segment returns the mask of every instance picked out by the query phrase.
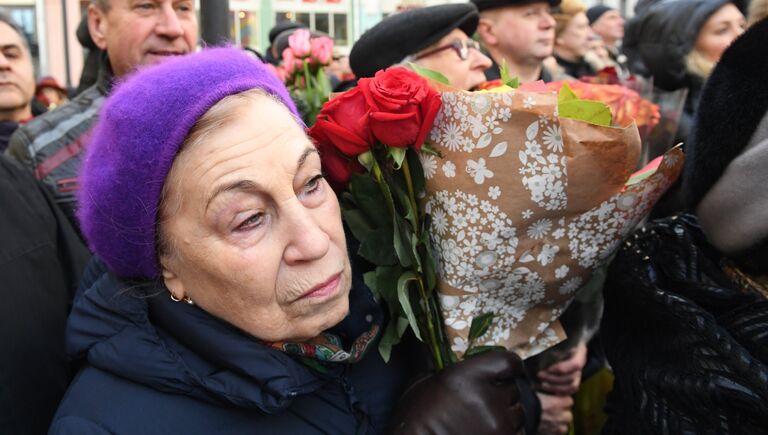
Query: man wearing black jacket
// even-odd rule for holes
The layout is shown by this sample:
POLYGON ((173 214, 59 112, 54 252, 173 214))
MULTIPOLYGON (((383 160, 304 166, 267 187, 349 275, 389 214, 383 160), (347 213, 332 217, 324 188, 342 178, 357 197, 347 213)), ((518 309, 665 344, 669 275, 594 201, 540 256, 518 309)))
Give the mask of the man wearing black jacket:
POLYGON ((70 373, 65 351, 64 332, 71 299, 89 254, 68 222, 43 186, 27 171, 0 154, 0 254, 0 373, 0 434, 30 434, 45 433, 69 381, 70 373))

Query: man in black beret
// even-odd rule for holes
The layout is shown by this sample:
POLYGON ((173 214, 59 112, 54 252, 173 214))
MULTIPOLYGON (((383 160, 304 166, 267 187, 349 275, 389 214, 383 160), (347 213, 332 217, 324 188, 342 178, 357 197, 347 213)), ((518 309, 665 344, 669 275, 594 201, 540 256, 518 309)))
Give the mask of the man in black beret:
POLYGON ((452 86, 460 89, 469 90, 485 81, 484 71, 491 65, 491 60, 480 51, 477 43, 470 38, 476 30, 479 18, 477 9, 470 3, 441 5, 408 10, 386 18, 362 35, 352 48, 349 59, 352 70, 358 78, 373 76, 377 71, 401 62, 412 62, 422 67, 437 71, 444 75, 452 86))
POLYGON ((487 80, 500 79, 499 68, 503 60, 507 65, 512 76, 518 77, 521 83, 525 83, 540 80, 548 82, 554 79, 549 71, 541 63, 552 55, 555 35, 555 21, 551 14, 551 8, 559 4, 561 0, 472 0, 480 12, 481 17, 477 31, 483 44, 494 63, 486 72, 487 80))
POLYGON ((268 37, 270 45, 267 49, 264 57, 267 62, 276 66, 280 63, 281 57, 281 51, 278 51, 275 42, 279 35, 284 32, 307 27, 303 24, 292 21, 280 21, 269 31, 268 37))

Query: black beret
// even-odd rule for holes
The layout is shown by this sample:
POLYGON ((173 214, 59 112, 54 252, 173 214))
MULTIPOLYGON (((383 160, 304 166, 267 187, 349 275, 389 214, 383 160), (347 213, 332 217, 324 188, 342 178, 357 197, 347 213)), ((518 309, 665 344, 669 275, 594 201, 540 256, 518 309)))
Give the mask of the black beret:
POLYGON ((472 1, 480 12, 492 9, 509 6, 516 6, 532 4, 532 3, 545 2, 554 7, 560 4, 562 0, 472 0, 472 1))
POLYGON ((470 3, 460 3, 458 4, 447 4, 408 10, 386 18, 364 33, 352 48, 349 57, 350 67, 357 77, 372 77, 376 72, 399 62, 408 56, 417 53, 435 43, 454 29, 458 28, 469 36, 473 35, 480 20, 476 7, 470 3))
POLYGON ((306 25, 292 21, 281 21, 276 24, 269 32, 268 37, 270 45, 272 45, 279 34, 285 31, 290 30, 307 27, 306 25))
POLYGON ((602 5, 597 5, 588 9, 586 13, 588 20, 590 25, 594 24, 603 14, 614 9, 608 6, 602 5))

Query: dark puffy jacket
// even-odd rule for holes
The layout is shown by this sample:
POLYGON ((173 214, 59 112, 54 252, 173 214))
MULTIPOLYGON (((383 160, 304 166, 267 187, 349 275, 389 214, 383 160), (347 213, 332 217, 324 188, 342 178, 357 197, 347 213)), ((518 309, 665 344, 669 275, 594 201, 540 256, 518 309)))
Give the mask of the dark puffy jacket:
POLYGON ((699 31, 709 17, 730 1, 726 0, 664 0, 643 2, 638 9, 638 15, 628 22, 623 47, 632 72, 653 77, 655 86, 665 91, 672 91, 687 88, 688 94, 679 124, 676 141, 687 142, 692 125, 703 83, 702 79, 689 73, 686 67, 686 58, 694 46, 699 31))
MULTIPOLYGON (((163 286, 152 284, 131 285, 108 274, 99 274, 99 264, 93 263, 84 281, 99 276, 75 303, 68 325, 67 342, 71 355, 87 359, 87 364, 72 383, 49 430, 53 434, 370 434, 383 432, 391 410, 419 359, 401 346, 396 347, 391 360, 385 365, 374 342, 360 362, 353 364, 327 364, 321 372, 286 354, 268 347, 195 306, 172 302, 163 286)), ((379 304, 357 276, 350 297, 350 315, 334 329, 350 332, 368 330, 370 318, 381 319, 379 304)))
POLYGON ((0 156, 0 301, 0 401, 0 434, 40 434, 45 432, 66 389, 71 376, 64 345, 64 331, 71 300, 89 254, 44 187, 25 170, 3 156, 0 156))
POLYGON ((103 58, 97 83, 60 108, 40 116, 17 129, 11 138, 6 154, 19 162, 35 174, 37 179, 41 180, 51 192, 56 202, 75 228, 79 228, 75 215, 79 167, 85 155, 84 151, 87 145, 89 131, 94 126, 101 106, 109 90, 111 75, 106 57, 103 58))
POLYGON ((707 241, 694 216, 684 215, 652 222, 623 244, 610 268, 605 288, 605 311, 601 327, 602 341, 615 375, 614 391, 609 395, 606 408, 609 418, 603 433, 628 435, 639 434, 764 434, 768 424, 768 301, 758 290, 749 291, 722 270, 723 258, 707 241))

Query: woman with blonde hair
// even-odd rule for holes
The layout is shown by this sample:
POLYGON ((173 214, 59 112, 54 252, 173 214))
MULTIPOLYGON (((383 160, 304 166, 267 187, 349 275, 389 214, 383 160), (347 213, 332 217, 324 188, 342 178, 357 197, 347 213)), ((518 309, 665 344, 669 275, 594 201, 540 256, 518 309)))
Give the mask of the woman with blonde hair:
POLYGON ((688 139, 702 86, 727 47, 745 30, 745 20, 743 14, 733 3, 727 0, 664 0, 648 7, 642 15, 633 19, 629 26, 627 34, 632 36, 625 40, 625 46, 635 58, 629 60, 631 65, 641 62, 653 78, 655 86, 667 92, 687 88, 688 94, 675 139, 684 142, 688 139))

